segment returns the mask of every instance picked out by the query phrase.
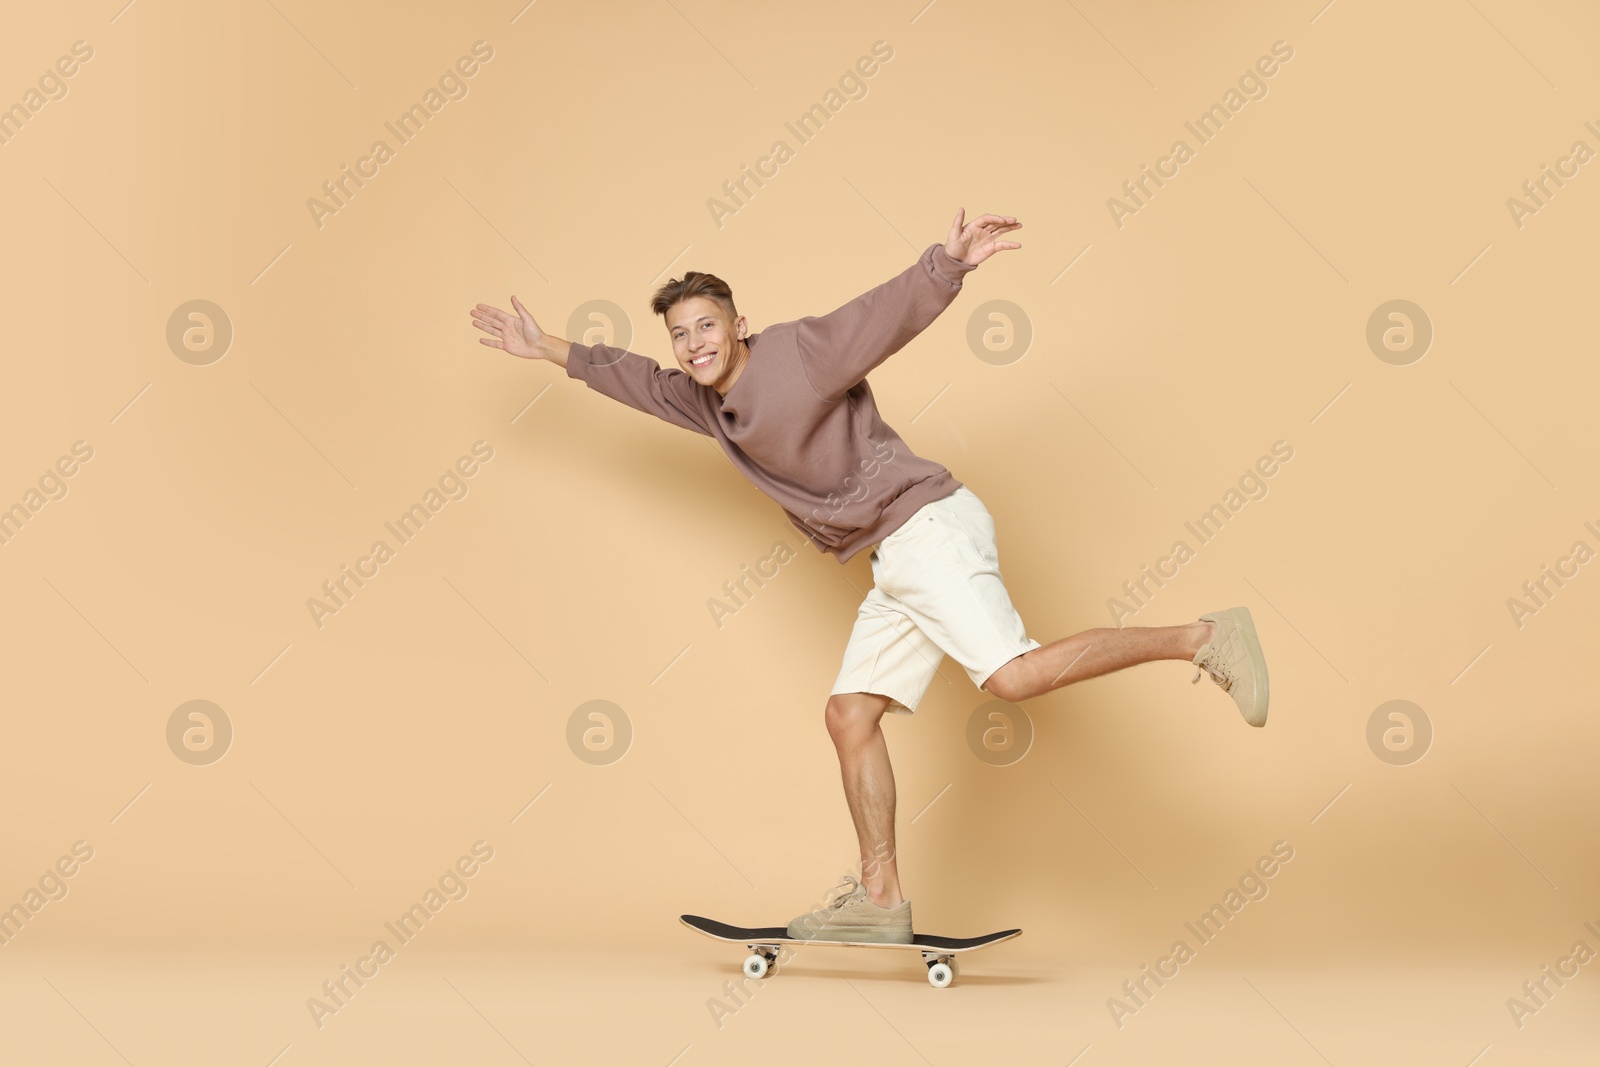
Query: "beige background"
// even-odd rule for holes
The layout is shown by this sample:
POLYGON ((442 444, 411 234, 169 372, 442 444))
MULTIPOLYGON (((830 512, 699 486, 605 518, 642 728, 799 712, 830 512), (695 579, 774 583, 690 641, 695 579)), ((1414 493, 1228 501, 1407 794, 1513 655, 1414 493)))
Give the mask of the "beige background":
POLYGON ((1580 140, 1600 151, 1599 15, 1582 3, 1269 4, 672 3, 242 4, 111 0, 16 9, 0 42, 0 103, 18 102, 77 40, 95 53, 0 151, 7 219, 0 505, 10 506, 79 440, 94 454, 0 551, 7 671, 0 899, 15 903, 79 840, 95 854, 0 952, 5 1061, 21 1063, 720 1062, 861 1055, 887 1062, 1217 1062, 1579 1063, 1600 1032, 1600 981, 1587 966, 1519 1029, 1505 1002, 1598 925, 1593 653, 1600 582, 1588 565, 1519 630, 1505 602, 1600 523, 1592 308, 1599 177, 1592 162, 1518 229, 1505 202, 1580 140), (982 265, 941 320, 871 376, 883 415, 917 451, 946 464, 996 515, 1005 574, 1032 635, 1044 641, 1110 622, 1106 604, 1279 439, 1295 456, 1133 622, 1164 625, 1237 603, 1252 608, 1272 667, 1272 720, 1256 732, 1184 663, 1145 666, 1027 702, 1034 744, 1013 766, 980 763, 964 740, 979 694, 949 659, 916 717, 887 722, 901 798, 902 871, 920 929, 958 935, 1020 925, 1024 938, 970 959, 952 990, 930 990, 913 957, 813 949, 719 1028, 708 1006, 743 955, 678 927, 679 912, 778 924, 820 898, 855 852, 822 708, 870 569, 817 554, 709 443, 477 343, 466 309, 516 294, 558 335, 589 300, 625 308, 633 351, 672 360, 647 296, 662 279, 700 268, 727 277, 752 328, 826 311, 900 271, 944 234, 957 207, 1019 216, 1024 247, 982 265), (1214 943, 1119 1030, 1106 1004, 1278 840, 1296 855, 1214 943), (480 839, 495 849, 468 888, 320 1030, 305 1004, 480 839), (305 606, 479 440, 494 458, 320 630, 305 606), (320 229, 305 206, 480 39, 494 57, 320 229), (1424 308, 1435 338, 1420 362, 1390 366, 1366 346, 1368 316, 1395 298, 1424 308), (567 747, 568 716, 594 698, 617 703, 634 730, 625 759, 595 767, 567 747), (1421 761, 1391 766, 1367 746, 1367 718, 1392 698, 1421 706, 1435 733, 1421 761), (221 360, 196 367, 167 347, 168 316, 196 298, 221 306, 235 335, 221 360), (222 707, 235 733, 220 762, 188 765, 166 743, 173 709, 200 698, 222 707), (967 320, 988 299, 1022 307, 1035 334, 1023 358, 994 366, 967 347, 967 320), (800 146, 785 128, 880 39, 895 52, 815 140, 800 146), (1184 130, 1280 39, 1295 53, 1209 145, 1184 130), (1197 154, 1121 229, 1105 203, 1181 136, 1197 154), (801 553, 719 629, 706 602, 781 539, 801 553), (781 138, 795 157, 720 228, 705 203, 781 138))

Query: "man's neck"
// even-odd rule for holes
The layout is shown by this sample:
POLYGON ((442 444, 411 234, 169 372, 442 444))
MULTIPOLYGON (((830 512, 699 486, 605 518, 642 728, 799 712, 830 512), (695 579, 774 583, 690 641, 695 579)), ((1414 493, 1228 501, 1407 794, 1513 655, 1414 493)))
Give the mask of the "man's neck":
POLYGON ((735 369, 727 382, 717 390, 721 396, 725 397, 746 369, 750 356, 750 349, 745 339, 739 339, 733 355, 735 359, 735 369))

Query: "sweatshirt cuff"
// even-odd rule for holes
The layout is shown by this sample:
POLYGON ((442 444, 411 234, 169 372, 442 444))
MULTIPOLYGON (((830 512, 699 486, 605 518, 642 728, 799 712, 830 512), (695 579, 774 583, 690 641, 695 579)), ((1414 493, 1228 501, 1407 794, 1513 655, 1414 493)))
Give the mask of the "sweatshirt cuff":
POLYGON ((586 380, 585 376, 589 367, 589 357, 592 351, 589 347, 574 341, 570 342, 565 370, 569 378, 575 378, 581 380, 586 380))
POLYGON ((955 259, 948 254, 941 242, 932 245, 931 264, 935 273, 944 280, 957 287, 961 285, 965 274, 975 269, 975 265, 971 265, 955 259))

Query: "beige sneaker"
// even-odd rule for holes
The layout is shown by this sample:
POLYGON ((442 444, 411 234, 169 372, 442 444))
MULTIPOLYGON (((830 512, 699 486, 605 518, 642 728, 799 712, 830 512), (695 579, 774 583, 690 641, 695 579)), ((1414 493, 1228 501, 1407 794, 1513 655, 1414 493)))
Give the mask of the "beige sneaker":
POLYGON ((910 901, 904 901, 893 907, 882 907, 871 901, 864 886, 852 875, 846 874, 837 889, 838 895, 830 903, 797 917, 788 924, 787 931, 789 937, 798 939, 903 944, 913 941, 910 901))
POLYGON ((1243 606, 1201 615, 1200 620, 1215 622, 1216 629, 1210 641, 1200 650, 1192 661, 1198 668, 1192 683, 1198 683, 1203 668, 1221 688, 1232 696, 1247 724, 1256 727, 1264 726, 1268 712, 1269 690, 1268 671, 1249 610, 1243 606))

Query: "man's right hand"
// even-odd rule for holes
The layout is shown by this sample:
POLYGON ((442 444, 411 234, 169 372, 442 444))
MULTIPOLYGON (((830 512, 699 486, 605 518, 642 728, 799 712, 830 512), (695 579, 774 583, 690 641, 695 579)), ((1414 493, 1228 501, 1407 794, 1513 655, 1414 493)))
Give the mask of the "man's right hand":
POLYGON ((510 298, 515 314, 484 304, 478 304, 471 312, 475 325, 491 336, 478 339, 481 344, 501 349, 515 356, 528 359, 547 359, 564 366, 569 344, 542 331, 531 315, 514 295, 510 298))

